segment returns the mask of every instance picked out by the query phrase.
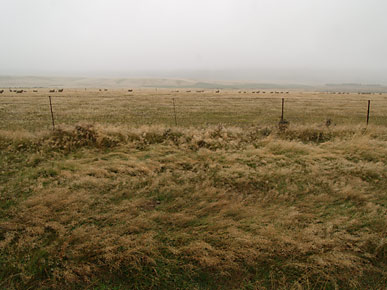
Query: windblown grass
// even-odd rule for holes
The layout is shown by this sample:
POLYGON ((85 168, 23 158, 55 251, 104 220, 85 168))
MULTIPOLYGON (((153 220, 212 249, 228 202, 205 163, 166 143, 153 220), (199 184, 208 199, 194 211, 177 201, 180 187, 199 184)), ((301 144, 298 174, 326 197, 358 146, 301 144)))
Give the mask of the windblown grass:
POLYGON ((386 249, 387 128, 375 126, 366 130, 352 126, 328 128, 315 126, 290 126, 286 131, 280 131, 275 127, 234 127, 212 126, 205 129, 156 126, 133 127, 79 124, 52 131, 42 131, 36 134, 13 130, 0 132, 0 287, 9 289, 32 288, 160 289, 182 288, 191 289, 384 289, 386 278, 386 249))

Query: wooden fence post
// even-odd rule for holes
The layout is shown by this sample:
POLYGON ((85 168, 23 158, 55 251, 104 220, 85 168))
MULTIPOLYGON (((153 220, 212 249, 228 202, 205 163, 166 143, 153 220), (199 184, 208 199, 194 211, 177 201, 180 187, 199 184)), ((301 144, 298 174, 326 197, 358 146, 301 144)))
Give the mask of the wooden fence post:
POLYGON ((366 123, 368 127, 369 120, 370 110, 370 102, 372 101, 368 100, 368 104, 367 115, 366 123))
POLYGON ((51 98, 51 96, 49 96, 50 109, 52 121, 53 130, 55 130, 54 116, 53 113, 51 98))
POLYGON ((281 122, 283 122, 284 118, 284 98, 282 98, 282 107, 281 118, 281 122))

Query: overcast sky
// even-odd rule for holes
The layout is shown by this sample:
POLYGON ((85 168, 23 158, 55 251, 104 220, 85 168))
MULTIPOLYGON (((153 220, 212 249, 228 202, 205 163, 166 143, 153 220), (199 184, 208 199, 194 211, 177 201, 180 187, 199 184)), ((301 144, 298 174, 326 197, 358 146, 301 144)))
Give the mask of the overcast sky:
POLYGON ((387 0, 381 0, 162 0, 0 0, 0 74, 34 74, 51 73, 76 74, 166 70, 255 70, 342 71, 364 73, 369 72, 382 80, 387 78, 382 73, 387 71, 387 0))

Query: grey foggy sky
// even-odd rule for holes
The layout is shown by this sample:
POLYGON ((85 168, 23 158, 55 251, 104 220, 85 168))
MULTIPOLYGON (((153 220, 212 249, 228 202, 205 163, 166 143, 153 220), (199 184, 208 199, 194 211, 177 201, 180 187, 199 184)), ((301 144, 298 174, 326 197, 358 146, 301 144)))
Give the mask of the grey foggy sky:
POLYGON ((381 0, 192 0, 0 0, 0 74, 89 73, 171 70, 301 70, 358 72, 358 76, 367 72, 377 76, 377 81, 387 79, 377 73, 387 72, 387 1, 381 0))

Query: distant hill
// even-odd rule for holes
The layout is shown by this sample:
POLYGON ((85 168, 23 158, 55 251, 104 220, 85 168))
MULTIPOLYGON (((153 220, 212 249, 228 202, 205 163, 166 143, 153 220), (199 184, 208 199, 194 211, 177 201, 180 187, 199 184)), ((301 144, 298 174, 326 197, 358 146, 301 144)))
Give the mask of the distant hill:
POLYGON ((383 86, 379 84, 371 84, 351 83, 329 83, 325 85, 327 91, 341 91, 370 92, 387 92, 387 86, 383 86))
POLYGON ((291 84, 277 84, 249 82, 213 81, 200 81, 185 79, 163 78, 99 78, 77 77, 47 77, 27 76, 23 77, 17 76, 0 76, 0 87, 4 88, 13 87, 60 87, 83 88, 101 88, 105 87, 110 88, 150 87, 167 88, 183 88, 224 89, 272 89, 276 88, 301 89, 307 89, 312 87, 303 85, 291 84))
POLYGON ((119 88, 132 87, 160 87, 169 86, 173 87, 181 85, 190 86, 195 83, 191 81, 168 79, 151 79, 117 78, 99 78, 77 77, 45 77, 27 76, 23 77, 5 76, 0 76, 0 87, 60 87, 83 88, 95 88, 108 87, 110 88, 115 87, 119 88))
POLYGON ((190 88, 213 89, 290 89, 307 90, 330 91, 373 92, 387 92, 387 87, 377 84, 344 83, 340 84, 331 83, 319 86, 292 84, 267 83, 235 81, 201 81, 189 79, 165 78, 120 78, 62 77, 28 76, 0 76, 0 88, 16 87, 29 88, 48 87, 53 88, 57 87, 74 88, 156 88, 190 88))

